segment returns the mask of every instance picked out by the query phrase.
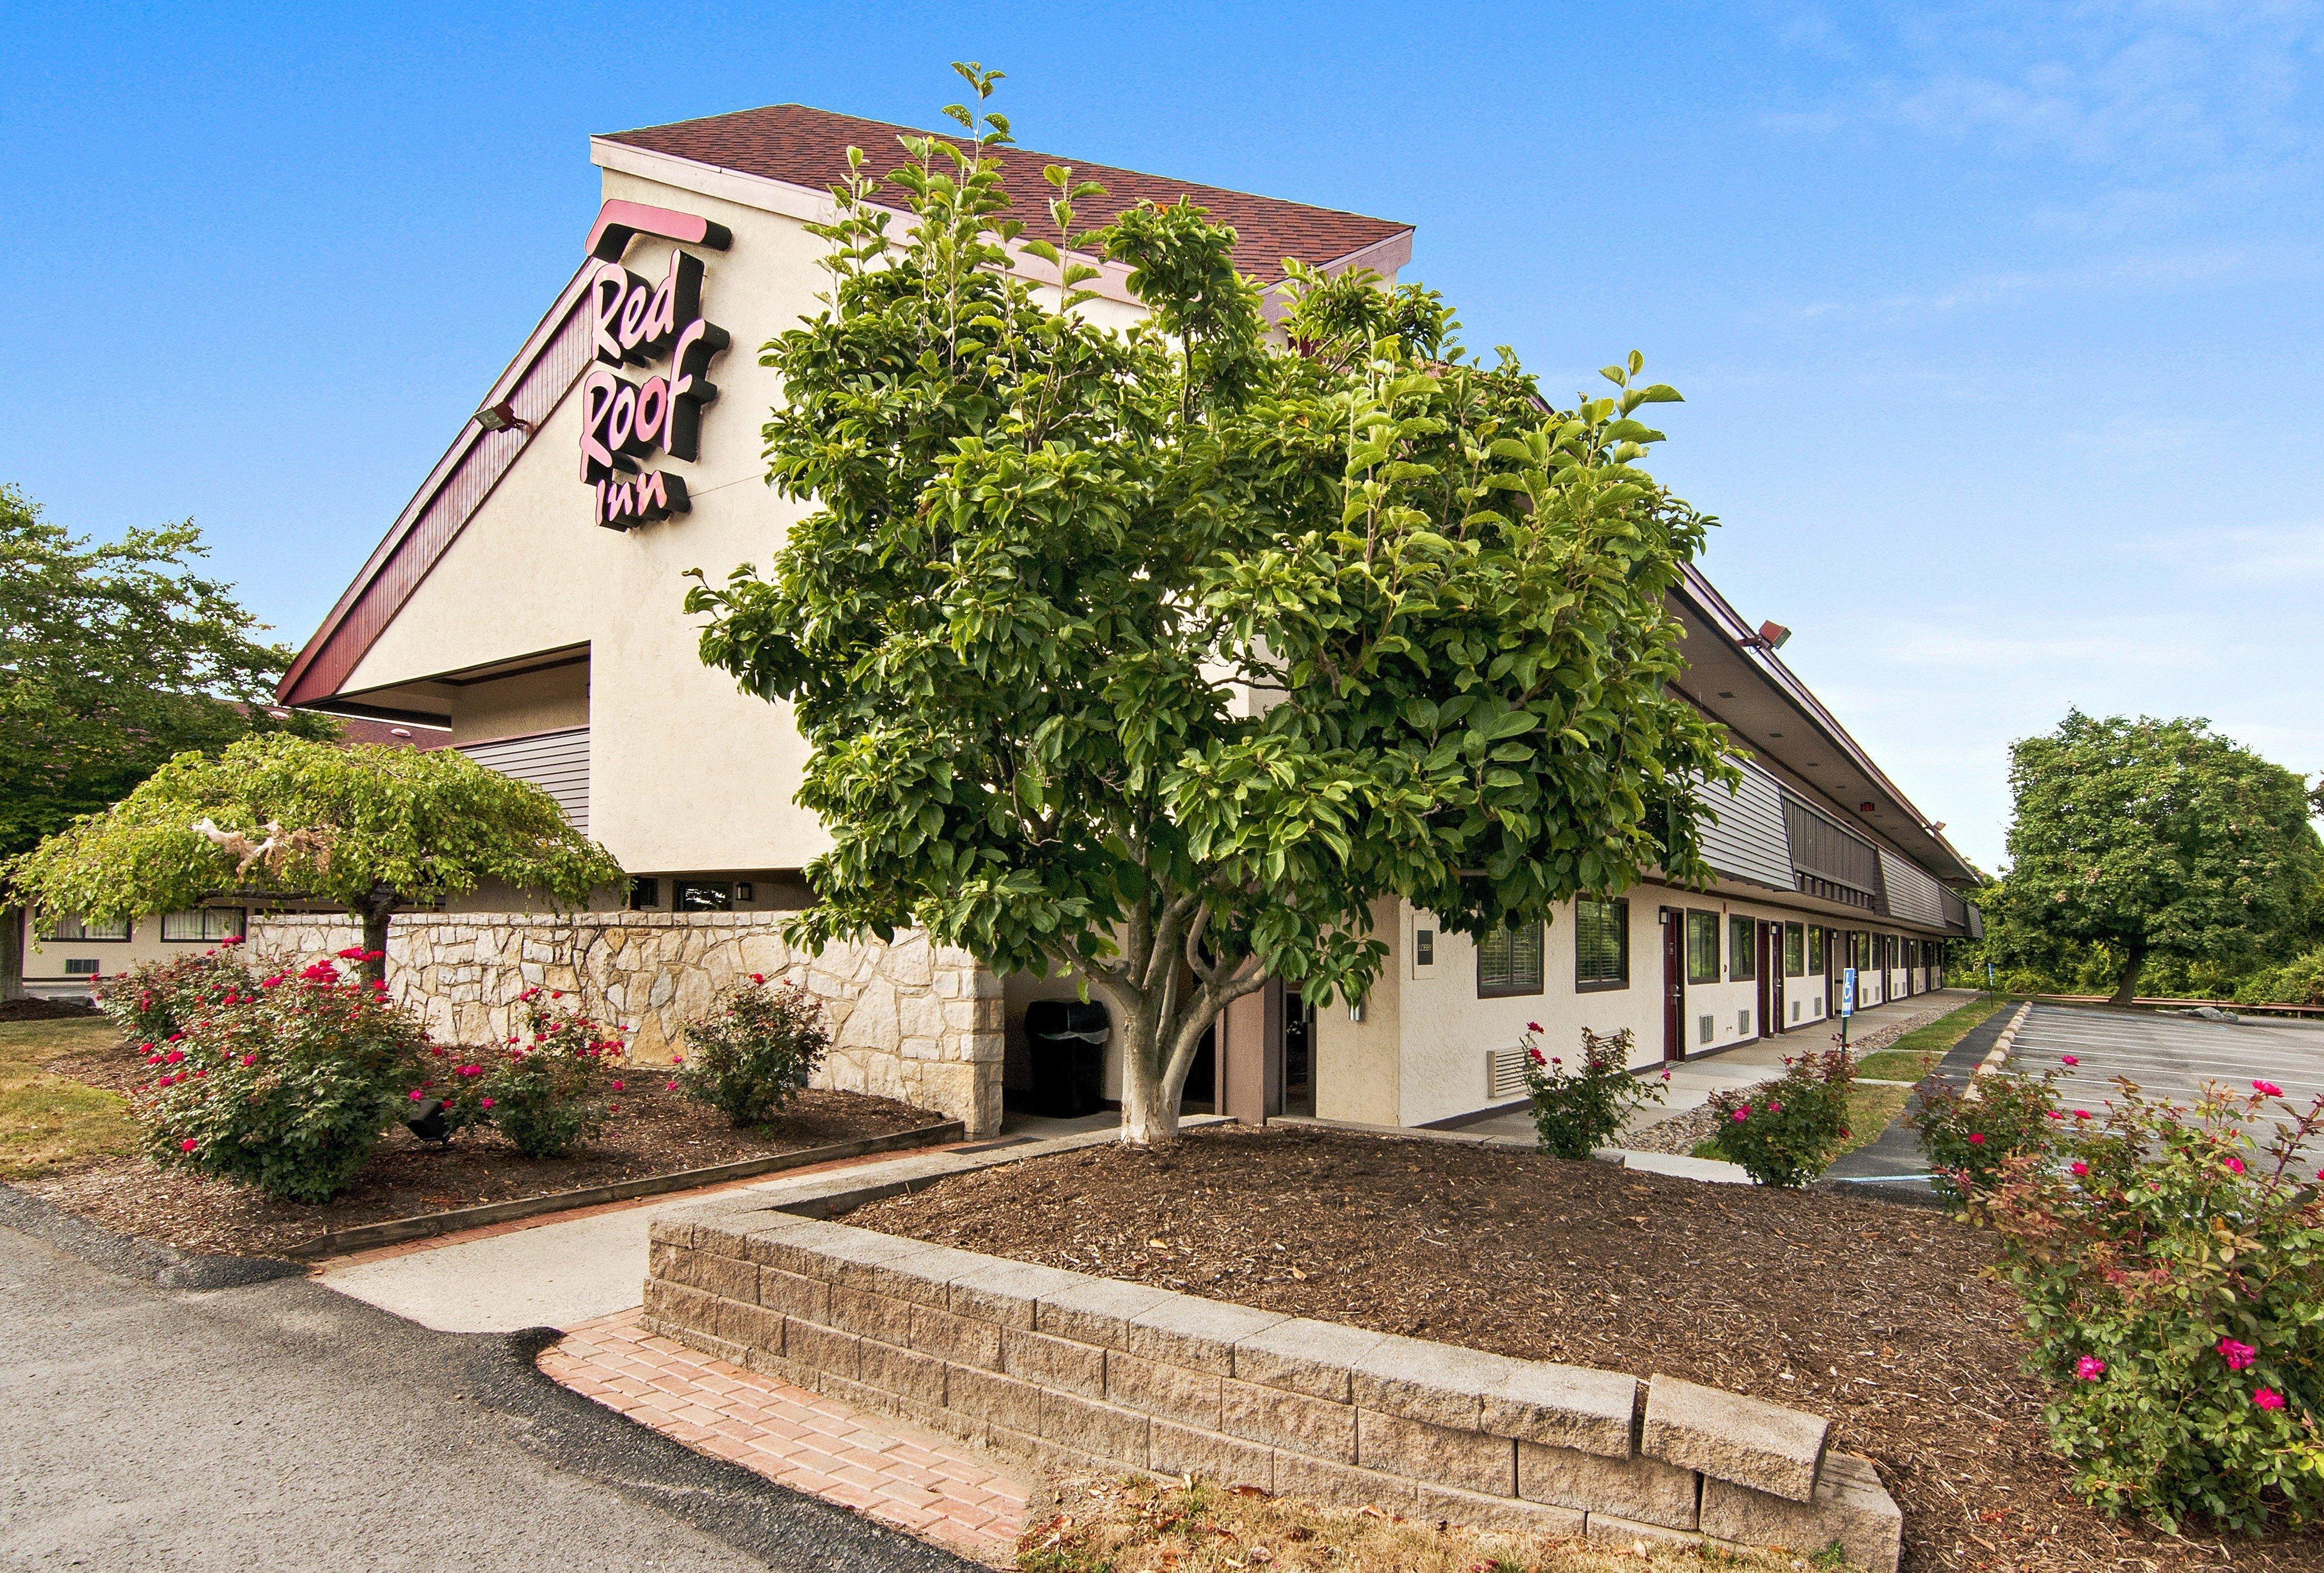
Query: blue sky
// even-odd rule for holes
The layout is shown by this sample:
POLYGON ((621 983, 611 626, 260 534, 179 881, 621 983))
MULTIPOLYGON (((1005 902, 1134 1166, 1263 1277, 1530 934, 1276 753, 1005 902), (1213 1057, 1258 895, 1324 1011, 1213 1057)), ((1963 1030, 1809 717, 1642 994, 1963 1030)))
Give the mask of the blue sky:
POLYGON ((1458 304, 1472 345, 1509 345, 1560 393, 1634 346, 1690 400, 1668 412, 1659 472, 1722 522, 1707 568, 1745 613, 1794 628, 1787 656, 1923 808, 1988 869, 2001 861, 2007 742, 2085 710, 2199 714, 2296 770, 2324 768, 2324 691, 2312 678, 2324 576, 2324 18, 2313 4, 1559 6, 14 6, 0 23, 0 149, 12 260, 0 324, 16 373, 0 383, 0 467, 66 525, 97 536, 191 514, 215 542, 215 563, 287 642, 302 642, 572 267, 597 198, 587 134, 787 99, 924 125, 954 96, 947 61, 976 57, 1010 71, 1001 101, 1028 147, 1415 222, 1413 269, 1458 304))

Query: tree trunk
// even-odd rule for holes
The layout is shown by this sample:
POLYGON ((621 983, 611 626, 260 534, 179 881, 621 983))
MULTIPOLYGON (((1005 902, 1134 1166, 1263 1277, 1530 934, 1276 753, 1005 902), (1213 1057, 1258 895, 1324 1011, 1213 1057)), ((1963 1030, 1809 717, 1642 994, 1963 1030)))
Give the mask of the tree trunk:
POLYGON ((26 997, 23 980, 25 912, 20 906, 0 906, 0 1001, 14 1001, 26 997))
POLYGON ((368 984, 384 980, 385 961, 390 920, 397 904, 392 898, 367 903, 355 913, 362 927, 362 944, 367 957, 360 963, 360 975, 368 984))
POLYGON ((2143 943, 2131 946, 2118 978, 2117 985, 2110 1003, 2116 1007, 2130 1007, 2135 997, 2137 981, 2147 954, 2146 947, 2143 943))
POLYGON ((1182 898, 1159 914, 1135 914, 1125 930, 1122 960, 1087 966, 1068 960, 1065 970, 1078 972, 1113 1007, 1123 1043, 1121 1144, 1135 1148, 1165 1148, 1176 1143, 1183 1090, 1204 1031, 1213 1026, 1229 1003, 1266 985, 1267 975, 1251 957, 1207 959, 1200 947, 1206 916, 1192 898, 1182 898))

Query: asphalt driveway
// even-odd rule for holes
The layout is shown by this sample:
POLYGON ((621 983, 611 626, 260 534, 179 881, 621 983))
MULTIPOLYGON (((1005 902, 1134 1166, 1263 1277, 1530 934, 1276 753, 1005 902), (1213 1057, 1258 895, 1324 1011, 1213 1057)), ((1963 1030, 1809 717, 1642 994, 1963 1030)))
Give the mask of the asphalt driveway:
MULTIPOLYGON (((2067 1107, 2098 1109, 2116 1092, 2112 1079, 2126 1075, 2144 1091, 2184 1102, 2195 1099, 2205 1082, 2219 1082, 2238 1092, 2247 1092, 2255 1079, 2280 1086, 2293 1103, 2304 1106, 2324 1091, 2324 1024, 2278 1022, 2225 1023, 2141 1011, 2035 1004, 2018 1034, 2013 1053, 2012 1067, 2038 1072, 2070 1054, 2080 1062, 2065 1069, 2059 1093, 2067 1107)), ((2269 1121, 2255 1135, 2268 1135, 2269 1121)))
POLYGON ((971 1564, 668 1440, 547 1380, 530 1363, 541 1338, 436 1333, 294 1275, 189 1291, 136 1277, 138 1249, 89 1245, 86 1226, 47 1227, 24 1194, 0 1187, 1 1214, 74 1248, 0 1225, 0 1568, 647 1569, 865 1569, 957 1573, 971 1564))

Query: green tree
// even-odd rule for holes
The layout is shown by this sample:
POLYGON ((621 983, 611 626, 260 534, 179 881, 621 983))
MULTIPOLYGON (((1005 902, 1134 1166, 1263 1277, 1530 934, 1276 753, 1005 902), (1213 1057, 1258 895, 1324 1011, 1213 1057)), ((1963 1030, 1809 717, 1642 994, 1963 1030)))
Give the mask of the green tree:
MULTIPOLYGON (((326 718, 272 713, 275 680, 288 665, 290 651, 256 639, 259 626, 223 584, 196 572, 205 549, 192 523, 131 531, 116 543, 95 545, 47 520, 18 488, 0 484, 0 858, 21 852, 74 820, 117 800, 160 764, 183 750, 221 748, 248 732, 279 729, 327 737, 336 729, 326 718)), ((0 886, 0 999, 22 994, 21 924, 12 894, 0 886)))
POLYGON ((46 912, 77 912, 106 922, 187 906, 224 888, 327 901, 342 906, 363 926, 366 976, 381 978, 390 916, 408 905, 469 893, 488 881, 545 896, 558 906, 576 905, 622 877, 612 856, 572 829, 547 793, 484 767, 456 750, 335 745, 277 734, 243 739, 215 758, 189 752, 169 760, 115 805, 47 839, 8 866, 14 882, 46 912))
MULTIPOLYGON (((705 658, 765 699, 788 701, 811 751, 800 795, 835 842, 810 872, 821 899, 791 930, 807 944, 918 924, 997 970, 1065 971, 1111 1004, 1125 1045, 1123 1139, 1168 1143, 1200 1036, 1227 1003, 1278 978, 1319 999, 1361 998, 1387 950, 1372 934, 1376 903, 1405 896, 1469 934, 1541 920, 1576 891, 1619 891, 1652 864, 1683 880, 1704 873, 1695 834, 1703 782, 1732 779, 1717 730, 1665 687, 1682 668, 1679 629, 1664 604, 1708 524, 1637 466, 1655 433, 1634 412, 1676 393, 1632 384, 1639 359, 1609 370, 1612 393, 1555 411, 1506 353, 1490 367, 1467 358, 1433 293, 1294 271, 1285 344, 1271 344, 1256 286, 1232 271, 1233 234, 1190 206, 1139 207, 1079 245, 1123 263, 1149 318, 1126 333, 1097 327, 1078 312, 1092 270, 1065 248, 1087 186, 1053 166, 1049 237, 1010 220, 990 148, 1008 139, 1002 117, 954 108, 969 138, 904 137, 907 235, 890 236, 858 151, 831 225, 827 310, 766 346, 788 395, 763 428, 771 483, 811 505, 763 578, 751 566, 691 592, 705 658), (1011 246, 1046 272, 1046 288, 1011 268, 1011 246)), ((964 67, 982 100, 993 76, 964 67)))
POLYGON ((2288 951, 2305 935, 2324 851, 2309 822, 2312 804, 2303 778, 2211 731, 2202 719, 2094 719, 2075 710, 2052 734, 2020 741, 2011 750, 2015 816, 2007 842, 2014 866, 1998 891, 1988 948, 1999 961, 2056 972, 2070 971, 2089 947, 2101 947, 2111 964, 2115 1004, 2128 1004, 2150 958, 2239 970, 2288 951))

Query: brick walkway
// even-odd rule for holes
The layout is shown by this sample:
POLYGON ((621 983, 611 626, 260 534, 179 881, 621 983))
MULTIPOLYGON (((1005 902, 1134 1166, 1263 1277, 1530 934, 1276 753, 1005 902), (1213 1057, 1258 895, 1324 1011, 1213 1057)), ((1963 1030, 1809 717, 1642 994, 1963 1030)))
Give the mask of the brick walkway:
POLYGON ((539 1357, 539 1367, 551 1378, 696 1450, 733 1461, 779 1484, 825 1498, 994 1566, 1013 1566, 1014 1547, 1028 1517, 1028 1487, 974 1450, 900 1421, 863 1413, 835 1401, 700 1354, 645 1330, 634 1308, 578 1326, 539 1357))

